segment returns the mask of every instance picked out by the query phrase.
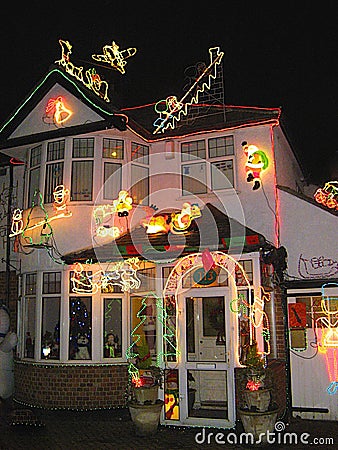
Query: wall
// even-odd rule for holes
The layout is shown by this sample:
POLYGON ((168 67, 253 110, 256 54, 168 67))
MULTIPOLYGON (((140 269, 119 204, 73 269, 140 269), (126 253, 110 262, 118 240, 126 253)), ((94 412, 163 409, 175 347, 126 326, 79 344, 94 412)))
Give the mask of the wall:
POLYGON ((127 365, 51 365, 24 362, 16 360, 14 369, 15 383, 14 399, 26 405, 48 409, 64 409, 85 410, 111 408, 125 406, 125 392, 128 380, 127 365))

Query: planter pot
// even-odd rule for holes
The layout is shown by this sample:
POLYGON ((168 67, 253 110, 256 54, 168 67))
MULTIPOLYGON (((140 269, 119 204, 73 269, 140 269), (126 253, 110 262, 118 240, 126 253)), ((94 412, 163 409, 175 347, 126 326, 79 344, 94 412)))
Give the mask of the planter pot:
POLYGON ((246 433, 250 433, 253 437, 255 441, 253 444, 267 443, 267 430, 271 433, 276 432, 274 427, 277 419, 278 412, 278 408, 270 411, 261 412, 257 412, 246 410, 240 409, 239 413, 244 429, 246 433))
POLYGON ((147 436, 155 434, 157 431, 160 419, 161 412, 164 402, 158 399, 156 404, 150 404, 142 405, 134 403, 129 403, 129 411, 133 422, 135 426, 136 434, 139 436, 147 436))
POLYGON ((139 387, 134 389, 135 398, 137 403, 142 405, 146 403, 147 402, 148 403, 155 404, 155 403, 158 398, 158 386, 152 386, 150 387, 139 387))
POLYGON ((259 389, 255 391, 245 390, 244 393, 244 399, 246 403, 249 410, 263 412, 268 410, 270 403, 271 398, 271 394, 269 389, 259 389))

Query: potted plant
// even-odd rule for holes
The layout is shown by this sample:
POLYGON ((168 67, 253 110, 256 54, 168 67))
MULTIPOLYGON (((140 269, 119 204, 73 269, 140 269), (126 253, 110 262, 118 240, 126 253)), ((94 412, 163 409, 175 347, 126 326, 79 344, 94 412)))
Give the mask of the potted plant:
POLYGON ((267 434, 267 430, 273 433, 279 410, 278 406, 272 402, 272 398, 271 394, 272 388, 272 381, 264 360, 257 350, 257 343, 253 342, 248 349, 246 360, 246 367, 242 371, 242 377, 240 380, 240 388, 242 395, 242 404, 239 410, 239 415, 246 433, 251 433, 256 439, 260 439, 262 442, 266 442, 267 434))
POLYGON ((160 416, 164 402, 158 398, 158 392, 160 387, 162 387, 163 377, 163 370, 159 367, 153 364, 147 344, 144 339, 137 348, 137 351, 135 363, 129 362, 129 370, 130 376, 129 381, 127 398, 128 406, 131 418, 135 425, 137 435, 142 436, 150 435, 156 433, 159 424, 160 416))

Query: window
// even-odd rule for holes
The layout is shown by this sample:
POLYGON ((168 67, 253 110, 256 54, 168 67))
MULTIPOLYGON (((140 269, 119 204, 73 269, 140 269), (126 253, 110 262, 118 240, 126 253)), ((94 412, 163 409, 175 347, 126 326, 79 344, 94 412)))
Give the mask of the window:
POLYGON ((316 325, 317 328, 328 328, 331 323, 331 327, 336 327, 336 322, 337 321, 333 320, 338 309, 338 297, 307 296, 301 297, 296 297, 296 303, 304 303, 306 306, 306 315, 307 321, 306 326, 313 329, 316 325))
POLYGON ((70 297, 69 300, 69 360, 91 360, 92 331, 92 322, 91 317, 92 301, 92 297, 70 297))
POLYGON ((105 158, 115 159, 119 159, 123 160, 124 158, 124 142, 123 140, 115 139, 108 139, 104 138, 103 141, 103 148, 102 157, 105 158))
POLYGON ((54 201, 53 192, 56 186, 63 184, 64 155, 65 145, 65 141, 63 140, 48 143, 47 151, 45 181, 45 188, 44 203, 51 203, 54 201))
MULTIPOLYGON (((152 297, 140 297, 136 296, 131 298, 131 330, 135 330, 137 327, 137 334, 142 336, 137 345, 143 349, 138 348, 140 353, 145 355, 149 353, 152 358, 155 358, 156 354, 156 315, 157 317, 156 308, 156 299, 152 297), (139 316, 141 310, 144 317, 144 320, 141 325, 141 320, 139 316)), ((136 339, 135 334, 134 339, 136 339)))
POLYGON ((131 160, 136 161, 140 163, 148 165, 149 163, 149 146, 139 144, 132 142, 131 147, 131 160))
POLYGON ((104 199, 114 199, 118 198, 118 194, 121 189, 122 171, 122 164, 106 162, 104 164, 104 191, 103 193, 104 199))
POLYGON ((92 201, 93 174, 93 160, 88 158, 93 158, 94 154, 94 139, 92 138, 73 139, 73 152, 71 191, 71 201, 92 201), (77 161, 76 158, 81 160, 77 161))
POLYGON ((35 358, 35 334, 36 312, 36 273, 35 273, 25 275, 25 293, 23 309, 23 335, 25 336, 25 340, 24 357, 29 358, 35 358))
POLYGON ((122 357, 122 298, 103 298, 103 310, 104 314, 103 321, 104 325, 103 340, 103 354, 104 358, 115 358, 122 357))
POLYGON ((224 136, 222 137, 208 139, 208 156, 206 153, 206 144, 204 140, 187 142, 181 144, 181 155, 182 191, 183 195, 198 194, 208 193, 208 186, 211 191, 232 188, 235 182, 234 177, 234 147, 233 136, 224 136))
POLYGON ((140 165, 132 164, 131 169, 131 196, 133 200, 133 203, 138 204, 142 203, 144 205, 148 205, 149 200, 148 195, 149 197, 149 168, 140 165))
POLYGON ((228 158, 229 156, 234 155, 234 147, 233 136, 226 136, 222 137, 214 138, 208 140, 208 152, 211 165, 211 190, 218 190, 230 188, 234 187, 234 162, 232 157, 228 158))
POLYGON ((29 183, 28 202, 26 206, 31 207, 36 192, 39 191, 40 171, 42 146, 40 145, 30 150, 30 160, 29 179, 29 183))
POLYGON ((60 315, 61 293, 61 272, 45 272, 43 275, 43 283, 42 290, 43 294, 42 301, 41 340, 41 359, 54 359, 58 360, 60 357, 60 315), (55 294, 60 294, 59 296, 55 296, 55 294))

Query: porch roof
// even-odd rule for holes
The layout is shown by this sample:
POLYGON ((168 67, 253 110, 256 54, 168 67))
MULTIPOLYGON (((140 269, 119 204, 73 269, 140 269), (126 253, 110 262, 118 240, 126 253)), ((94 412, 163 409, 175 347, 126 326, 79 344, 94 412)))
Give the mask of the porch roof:
POLYGON ((163 233, 147 234, 145 228, 139 226, 115 240, 105 245, 88 248, 66 254, 61 259, 67 264, 72 264, 76 262, 107 262, 137 256, 141 259, 153 261, 171 261, 188 254, 202 251, 206 248, 224 251, 228 253, 247 252, 257 251, 267 244, 265 237, 261 234, 249 228, 227 215, 208 202, 203 209, 201 217, 193 220, 186 233, 182 234, 163 233))

